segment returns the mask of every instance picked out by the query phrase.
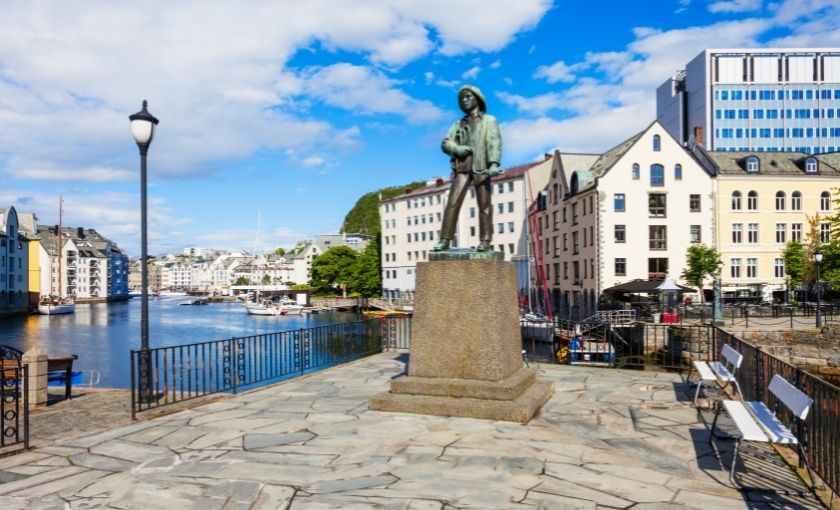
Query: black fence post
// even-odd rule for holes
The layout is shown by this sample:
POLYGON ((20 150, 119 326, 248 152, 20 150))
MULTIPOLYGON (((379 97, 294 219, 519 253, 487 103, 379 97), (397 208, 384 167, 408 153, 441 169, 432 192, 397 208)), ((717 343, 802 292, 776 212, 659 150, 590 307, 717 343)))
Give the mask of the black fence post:
POLYGON ((745 325, 748 329, 749 325, 749 310, 748 308, 744 308, 745 325))
POLYGON ((790 328, 793 329, 794 311, 792 307, 790 310, 789 308, 790 320, 790 328))
POLYGON ((130 367, 131 389, 131 416, 132 420, 136 420, 136 397, 135 393, 136 389, 136 383, 135 379, 136 375, 135 370, 135 351, 131 349, 130 354, 130 367))
MULTIPOLYGON (((802 447, 797 449, 798 455, 798 466, 801 470, 804 466, 803 452, 807 453, 807 451, 809 446, 807 442, 807 425, 806 420, 796 419, 797 425, 797 437, 802 447)), ((796 367, 794 373, 795 381, 795 385, 798 389, 803 390, 803 371, 800 367, 796 367)))
POLYGON ((300 374, 303 375, 305 370, 304 365, 304 340, 305 330, 302 328, 298 330, 296 337, 297 336, 299 362, 299 366, 300 374))
POLYGON ((24 448, 28 450, 29 448, 29 380, 28 375, 29 365, 27 364, 21 366, 23 373, 23 407, 24 429, 24 448))
POLYGON ((233 393, 236 394, 238 390, 238 384, 239 372, 237 367, 238 351, 236 337, 232 337, 229 341, 230 342, 229 359, 229 366, 233 393))

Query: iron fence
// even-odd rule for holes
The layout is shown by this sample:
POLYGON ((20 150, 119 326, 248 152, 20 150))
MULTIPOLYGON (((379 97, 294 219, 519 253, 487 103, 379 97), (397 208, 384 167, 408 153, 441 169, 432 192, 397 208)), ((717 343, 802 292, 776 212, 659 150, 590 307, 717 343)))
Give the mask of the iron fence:
POLYGON ((773 394, 767 388, 774 374, 778 374, 812 398, 814 402, 806 420, 801 422, 799 426, 792 429, 799 442, 803 444, 810 465, 826 486, 836 493, 840 492, 840 388, 820 378, 763 351, 757 346, 740 339, 715 327, 716 349, 722 348, 723 344, 728 344, 745 356, 743 362, 737 373, 737 378, 745 399, 765 402, 788 427, 792 426, 795 421, 786 406, 779 404, 773 394))
POLYGON ((20 351, 9 347, 0 345, 0 455, 15 450, 21 446, 25 449, 29 448, 28 366, 22 364, 20 351))
MULTIPOLYGON (((760 326, 786 328, 804 328, 816 326, 817 303, 802 303, 798 305, 790 305, 778 304, 772 305, 737 303, 723 305, 721 316, 725 323, 730 326, 743 327, 760 326)), ((637 306, 632 309, 636 312, 636 318, 649 322, 682 323, 710 323, 714 318, 714 311, 711 306, 682 304, 670 307, 653 304, 637 306)), ((840 306, 823 302, 819 307, 822 324, 840 323, 840 306)))
POLYGON ((407 348, 410 325, 410 317, 368 319, 360 321, 258 335, 141 350, 131 350, 131 378, 132 418, 137 417, 135 413, 219 393, 235 393, 244 389, 325 368, 389 349, 407 348))

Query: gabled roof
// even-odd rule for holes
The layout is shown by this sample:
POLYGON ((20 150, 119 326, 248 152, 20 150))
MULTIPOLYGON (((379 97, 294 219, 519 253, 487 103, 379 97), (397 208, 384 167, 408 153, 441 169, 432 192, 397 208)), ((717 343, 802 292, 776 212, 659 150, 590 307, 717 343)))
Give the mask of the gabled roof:
POLYGON ((714 167, 715 172, 720 175, 743 175, 806 176, 819 175, 836 177, 840 176, 840 153, 831 153, 812 156, 806 153, 781 151, 769 152, 741 152, 707 151, 701 148, 698 152, 705 156, 714 167), (806 173, 805 168, 805 160, 813 156, 818 162, 818 171, 814 173, 806 173), (759 170, 755 172, 747 172, 746 167, 746 159, 754 157, 759 161, 759 170))

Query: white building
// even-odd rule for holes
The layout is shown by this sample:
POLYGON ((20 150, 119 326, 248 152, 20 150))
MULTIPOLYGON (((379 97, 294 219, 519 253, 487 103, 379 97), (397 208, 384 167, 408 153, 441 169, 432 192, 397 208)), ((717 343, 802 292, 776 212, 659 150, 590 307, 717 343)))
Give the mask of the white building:
POLYGON ((706 49, 657 89, 657 118, 669 132, 685 145, 692 138, 709 150, 740 151, 796 151, 808 153, 833 152, 840 149, 840 48, 774 48, 770 49, 706 49))
MULTIPOLYGON (((417 262, 428 260, 428 255, 439 240, 442 218, 449 191, 450 181, 441 178, 427 182, 427 186, 393 198, 381 201, 380 207, 383 296, 391 298, 405 297, 412 298, 415 287, 415 269, 417 262)), ((503 174, 492 178, 493 225, 493 248, 505 254, 505 259, 516 262, 520 280, 527 267, 527 210, 547 183, 553 158, 547 155, 543 160, 507 169, 503 174)), ((479 243, 477 208, 474 189, 471 188, 461 207, 453 247, 475 248, 479 243)))
POLYGON ((595 313, 601 294, 605 289, 637 279, 663 278, 667 272, 675 281, 681 281, 688 247, 696 243, 715 244, 713 176, 658 123, 654 122, 646 129, 603 154, 555 154, 545 207, 540 219, 544 266, 544 283, 550 289, 551 307, 558 316, 585 318, 595 313))
POLYGON ((362 253, 373 236, 367 234, 355 233, 343 233, 341 234, 325 234, 319 235, 313 240, 301 241, 288 253, 284 257, 284 264, 291 264, 292 273, 289 281, 299 284, 308 283, 311 277, 311 269, 312 261, 319 255, 334 247, 341 246, 347 246, 362 253))

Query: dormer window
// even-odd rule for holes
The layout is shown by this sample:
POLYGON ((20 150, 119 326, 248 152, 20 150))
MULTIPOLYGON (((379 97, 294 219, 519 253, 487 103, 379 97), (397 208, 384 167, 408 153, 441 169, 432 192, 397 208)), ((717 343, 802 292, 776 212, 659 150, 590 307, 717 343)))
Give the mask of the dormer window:
POLYGON ((816 159, 812 157, 810 157, 805 160, 805 169, 806 173, 817 173, 818 169, 818 163, 816 159))
POLYGON ((759 172, 759 162, 758 158, 754 156, 751 156, 746 159, 746 168, 747 172, 759 172))
POLYGON ((657 152, 661 150, 661 140, 659 135, 654 135, 653 138, 653 151, 657 152))

